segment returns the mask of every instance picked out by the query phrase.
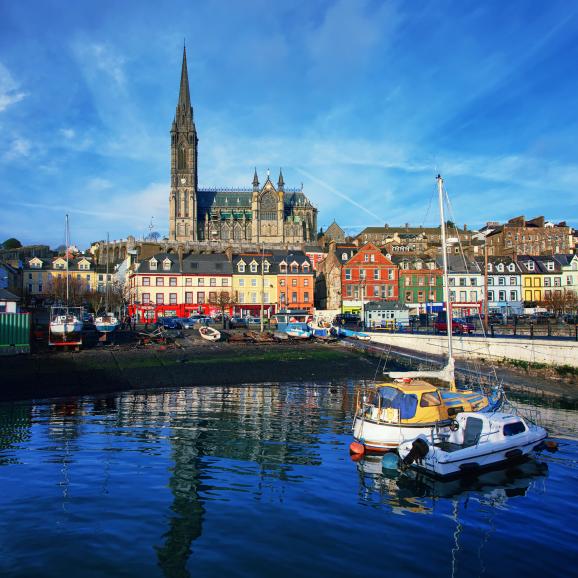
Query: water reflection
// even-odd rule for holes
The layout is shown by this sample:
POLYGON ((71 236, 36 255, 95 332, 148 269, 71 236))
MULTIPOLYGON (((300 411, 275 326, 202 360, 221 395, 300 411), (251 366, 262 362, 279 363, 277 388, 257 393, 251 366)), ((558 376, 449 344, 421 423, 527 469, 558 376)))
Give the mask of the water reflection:
MULTIPOLYGON (((341 514, 345 519, 326 532, 360 523, 357 509, 349 520, 344 513, 351 498, 377 514, 393 513, 428 521, 441 514, 455 519, 454 532, 472 501, 485 508, 487 517, 534 491, 539 493, 548 478, 551 459, 529 462, 510 469, 484 474, 476 479, 441 482, 411 471, 402 474, 383 467, 381 458, 369 456, 353 464, 348 455, 354 399, 352 383, 328 385, 305 384, 285 385, 265 384, 236 387, 187 388, 70 399, 38 404, 26 403, 0 406, 0 481, 7 491, 0 501, 8 519, 34 519, 13 537, 23 543, 36 532, 44 539, 53 539, 54 526, 66 533, 68 543, 87 553, 86 528, 98 528, 106 536, 91 553, 103 552, 104 560, 110 560, 114 539, 127 546, 126 527, 142 536, 136 548, 141 558, 153 557, 158 571, 170 578, 190 577, 193 559, 202 560, 208 523, 227 532, 227 504, 246 515, 242 522, 255 538, 263 538, 251 517, 255 511, 264 516, 279 516, 279 527, 303 519, 306 532, 311 511, 322 520, 341 514), (38 527, 36 499, 44 504, 45 527, 38 527), (59 506, 51 508, 56 494, 59 506), (294 510, 286 510, 292 498, 294 510)), ((562 408, 545 408, 549 423, 576 429, 575 414, 562 408)), ((54 558, 45 563, 57 565, 58 549, 51 543, 54 558)), ((457 563, 456 539, 453 535, 452 564, 457 563)), ((530 410, 536 406, 522 398, 516 402, 530 410)), ((368 514, 362 513, 362 528, 368 514)), ((489 533, 491 520, 485 526, 489 533)))

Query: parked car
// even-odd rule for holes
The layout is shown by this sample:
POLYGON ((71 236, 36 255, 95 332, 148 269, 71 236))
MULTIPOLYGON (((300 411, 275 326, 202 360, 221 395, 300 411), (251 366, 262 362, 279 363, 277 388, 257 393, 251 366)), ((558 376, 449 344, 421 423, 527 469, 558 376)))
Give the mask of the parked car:
MULTIPOLYGON (((457 334, 467 334, 475 332, 475 326, 462 319, 452 319, 452 333, 457 334)), ((447 333, 447 321, 443 318, 439 319, 433 325, 435 333, 447 333)))
POLYGON ((347 324, 359 324, 361 320, 360 316, 355 314, 347 313, 339 314, 335 317, 334 322, 336 325, 347 324))
POLYGON ((190 329, 197 325, 206 325, 212 321, 210 317, 206 316, 200 315, 195 314, 187 318, 178 318, 182 325, 186 329, 190 329))
POLYGON ((162 327, 166 329, 174 329, 179 330, 183 329, 183 325, 182 321, 178 318, 174 317, 159 317, 155 325, 158 327, 162 327))
POLYGON ((238 317, 232 317, 230 320, 230 324, 231 328, 248 327, 248 324, 246 318, 238 317))

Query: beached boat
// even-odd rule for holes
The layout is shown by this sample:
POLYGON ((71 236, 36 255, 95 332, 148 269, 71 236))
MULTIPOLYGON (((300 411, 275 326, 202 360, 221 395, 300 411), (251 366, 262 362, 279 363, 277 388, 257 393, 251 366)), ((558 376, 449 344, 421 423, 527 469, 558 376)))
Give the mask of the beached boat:
MULTIPOLYGON (((447 433, 451 419, 460 412, 469 411, 496 411, 502 403, 503 393, 499 383, 490 392, 458 390, 456 386, 451 324, 447 324, 448 358, 447 365, 438 371, 388 372, 392 381, 375 385, 369 395, 358 401, 353 424, 353 435, 355 442, 352 446, 352 451, 386 451, 395 449, 403 442, 415 439, 418 435, 436 436, 447 433), (433 378, 449 384, 447 389, 439 388, 422 379, 433 378)), ((442 247, 446 247, 446 237, 442 180, 439 175, 437 179, 440 214, 442 247)), ((447 257, 446 251, 443 249, 444 299, 451 311, 447 257)))
POLYGON ((476 473, 482 470, 499 467, 526 458, 536 449, 541 447, 548 434, 545 429, 529 422, 520 416, 499 412, 491 413, 466 412, 456 415, 450 425, 449 432, 440 438, 421 434, 414 440, 404 442, 397 448, 404 468, 411 467, 437 477, 448 477, 476 473))
POLYGON ((56 311, 62 311, 51 316, 50 327, 50 332, 61 337, 65 337, 73 334, 77 334, 81 332, 84 324, 72 310, 77 308, 59 307, 53 309, 56 311))
POLYGON ((320 319, 316 319, 316 320, 309 322, 307 326, 310 331, 312 336, 318 338, 327 338, 331 337, 331 333, 332 325, 330 322, 320 319))
POLYGON ((285 328, 284 331, 288 336, 294 339, 307 339, 311 338, 311 332, 307 329, 303 328, 302 323, 297 323, 293 324, 289 323, 285 328))
POLYGON ((206 340, 211 341, 219 341, 221 337, 221 333, 217 330, 211 327, 207 326, 201 326, 198 331, 201 337, 206 340))
POLYGON ((371 336, 369 334, 357 331, 352 330, 342 327, 338 326, 334 328, 337 335, 341 337, 348 337, 360 340, 367 341, 371 340, 371 336))
POLYGON ((106 314, 95 318, 95 327, 98 332, 105 333, 111 333, 115 331, 119 327, 120 323, 118 319, 114 315, 110 314, 106 314))
POLYGON ((69 232, 69 222, 68 215, 66 215, 65 222, 65 231, 66 261, 65 281, 66 291, 65 295, 66 305, 51 307, 49 327, 49 345, 80 345, 82 341, 81 334, 83 328, 82 313, 82 308, 76 307, 69 307, 69 249, 70 245, 69 232))

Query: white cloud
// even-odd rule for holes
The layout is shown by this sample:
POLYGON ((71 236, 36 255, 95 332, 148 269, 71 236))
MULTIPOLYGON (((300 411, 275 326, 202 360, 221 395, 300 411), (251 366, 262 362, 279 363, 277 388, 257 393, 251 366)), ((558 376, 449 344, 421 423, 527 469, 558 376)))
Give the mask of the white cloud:
POLYGON ((19 90, 19 86, 12 76, 8 69, 0 62, 0 112, 2 112, 12 105, 24 99, 28 94, 19 90))
POLYGON ((8 148, 4 153, 1 159, 6 162, 15 160, 19 158, 24 158, 28 157, 31 149, 31 143, 27 139, 20 137, 15 138, 9 143, 8 148))
POLYGON ((67 140, 71 140, 76 136, 76 132, 74 129, 70 128, 63 128, 58 132, 67 140))

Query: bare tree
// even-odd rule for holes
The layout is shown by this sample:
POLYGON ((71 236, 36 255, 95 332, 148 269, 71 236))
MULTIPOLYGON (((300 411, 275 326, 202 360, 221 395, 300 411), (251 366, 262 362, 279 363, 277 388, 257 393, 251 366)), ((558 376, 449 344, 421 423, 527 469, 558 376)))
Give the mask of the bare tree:
POLYGON ((68 304, 66 298, 66 271, 61 277, 51 277, 47 286, 46 295, 50 297, 55 301, 73 306, 81 306, 85 300, 86 294, 90 291, 87 283, 80 278, 70 273, 68 275, 68 304))
POLYGON ((222 318, 223 328, 227 327, 226 326, 225 319, 225 311, 230 308, 235 306, 238 302, 238 298, 237 293, 230 293, 226 291, 218 292, 215 297, 209 300, 209 304, 219 308, 222 318))
POLYGON ((553 313, 557 318, 567 314, 575 313, 578 308, 578 298, 576 294, 573 290, 562 289, 560 290, 555 290, 548 294, 541 303, 544 308, 553 313))

